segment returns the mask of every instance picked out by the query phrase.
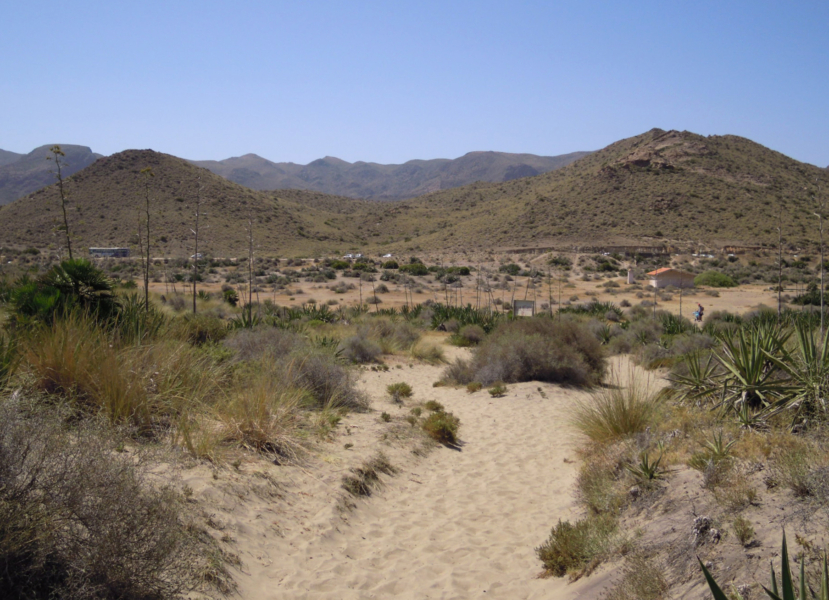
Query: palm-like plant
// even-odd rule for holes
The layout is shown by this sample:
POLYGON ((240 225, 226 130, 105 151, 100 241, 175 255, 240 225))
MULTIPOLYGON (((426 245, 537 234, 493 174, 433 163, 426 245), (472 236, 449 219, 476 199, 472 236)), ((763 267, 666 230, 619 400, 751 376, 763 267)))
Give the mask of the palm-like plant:
POLYGON ((826 412, 829 408, 827 397, 829 393, 829 334, 821 340, 816 336, 812 326, 803 322, 796 322, 794 328, 796 343, 792 352, 783 347, 779 355, 768 354, 770 361, 791 380, 791 390, 786 399, 786 405, 796 409, 794 420, 803 412, 826 412))
POLYGON ((787 384, 785 373, 771 357, 780 356, 791 333, 775 325, 765 324, 748 329, 741 329, 731 336, 725 336, 722 341, 722 352, 716 356, 725 370, 721 383, 723 391, 720 403, 726 410, 738 411, 745 406, 755 411, 766 410, 787 394, 791 389, 787 384))
POLYGON ((697 401, 713 393, 718 386, 715 380, 717 365, 713 355, 709 353, 694 352, 685 357, 685 363, 687 370, 687 374, 674 373, 669 376, 669 380, 673 383, 678 390, 678 401, 697 401))

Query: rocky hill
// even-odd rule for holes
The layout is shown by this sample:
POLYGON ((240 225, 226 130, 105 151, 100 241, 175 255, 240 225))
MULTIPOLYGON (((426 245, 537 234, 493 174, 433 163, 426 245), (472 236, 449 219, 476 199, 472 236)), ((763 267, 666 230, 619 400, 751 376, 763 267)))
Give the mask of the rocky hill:
MULTIPOLYGON (((820 180, 824 193, 829 193, 829 173, 824 169, 801 163, 744 138, 733 136, 701 136, 689 132, 653 130, 618 142, 553 172, 500 183, 477 183, 398 202, 367 201, 303 190, 257 191, 238 185, 181 159, 150 151, 127 151, 100 160, 70 178, 71 229, 83 245, 133 245, 143 187, 140 170, 150 165, 157 174, 152 183, 154 225, 160 253, 171 256, 189 255, 197 180, 200 176, 209 229, 203 246, 213 254, 244 254, 247 217, 253 215, 258 252, 293 256, 358 251, 382 253, 481 250, 526 247, 545 248, 618 244, 641 245, 665 244, 721 246, 725 245, 776 246, 778 222, 789 247, 807 247, 817 239, 815 177, 820 180)), ((0 208, 0 235, 7 245, 53 247, 61 242, 55 231, 60 210, 54 185, 0 208)))
MULTIPOLYGON (((51 156, 49 150, 55 144, 49 144, 37 148, 25 155, 0 150, 0 205, 6 204, 14 200, 55 182, 55 163, 46 159, 51 156)), ((88 147, 68 144, 60 146, 66 156, 61 159, 63 176, 67 177, 88 166, 102 156, 93 152, 88 147)))
POLYGON ((391 165, 363 162, 350 163, 334 157, 326 157, 304 165, 292 163, 274 163, 254 154, 217 161, 191 161, 196 165, 206 168, 232 181, 256 190, 295 189, 314 190, 326 193, 351 197, 385 200, 398 200, 477 182, 501 182, 541 174, 567 165, 590 153, 578 152, 553 157, 497 152, 471 152, 457 159, 412 160, 403 164, 391 165))

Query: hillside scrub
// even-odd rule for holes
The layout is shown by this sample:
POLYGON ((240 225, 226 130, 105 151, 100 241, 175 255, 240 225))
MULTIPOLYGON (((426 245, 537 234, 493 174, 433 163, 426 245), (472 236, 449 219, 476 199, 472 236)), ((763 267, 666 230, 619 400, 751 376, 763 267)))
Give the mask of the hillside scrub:
POLYGON ((541 381, 586 386, 596 384, 604 373, 605 361, 599 342, 583 325, 571 320, 555 321, 545 317, 534 318, 503 322, 481 343, 470 361, 458 361, 446 369, 443 376, 447 381, 463 385, 476 381, 486 386, 499 382, 514 383, 524 381, 541 381))

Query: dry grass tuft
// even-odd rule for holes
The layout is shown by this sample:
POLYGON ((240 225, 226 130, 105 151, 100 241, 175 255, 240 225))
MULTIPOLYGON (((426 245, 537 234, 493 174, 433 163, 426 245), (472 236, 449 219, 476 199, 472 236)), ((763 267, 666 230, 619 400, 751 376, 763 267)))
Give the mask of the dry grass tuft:
POLYGON ((588 400, 577 402, 573 410, 572 423, 581 433, 593 442, 608 443, 643 431, 654 422, 661 405, 658 395, 652 391, 649 380, 632 368, 625 383, 616 373, 612 374, 608 385, 593 392, 588 400))

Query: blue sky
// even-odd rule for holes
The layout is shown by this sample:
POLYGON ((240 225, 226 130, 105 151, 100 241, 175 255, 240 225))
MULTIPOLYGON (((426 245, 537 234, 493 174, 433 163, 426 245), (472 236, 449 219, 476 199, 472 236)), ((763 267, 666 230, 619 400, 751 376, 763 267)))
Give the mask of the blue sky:
POLYGON ((0 148, 23 153, 48 142, 84 144, 105 155, 129 148, 149 148, 192 159, 220 159, 252 152, 275 161, 307 162, 325 155, 387 163, 419 158, 455 157, 476 149, 553 155, 597 148, 655 127, 744 136, 795 158, 821 166, 829 164, 829 2, 701 1, 619 2, 384 1, 147 1, 1 2, 0 39, 0 148))

